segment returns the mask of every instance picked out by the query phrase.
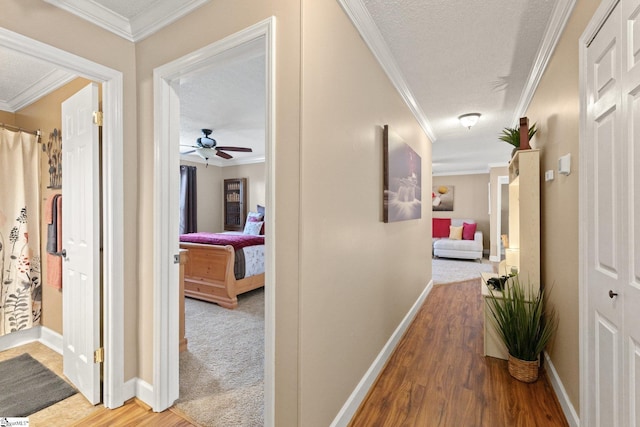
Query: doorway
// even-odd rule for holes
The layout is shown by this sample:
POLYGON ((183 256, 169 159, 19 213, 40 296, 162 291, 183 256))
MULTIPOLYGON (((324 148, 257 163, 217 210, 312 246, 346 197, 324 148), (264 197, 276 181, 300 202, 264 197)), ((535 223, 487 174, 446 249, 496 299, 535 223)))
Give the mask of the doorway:
POLYGON ((103 283, 104 289, 103 308, 103 343, 105 354, 103 386, 103 404, 110 409, 122 406, 125 398, 123 390, 124 384, 124 278, 123 265, 124 259, 123 166, 123 78, 122 73, 65 51, 0 27, 0 48, 25 53, 34 58, 48 62, 60 68, 90 80, 99 82, 102 86, 104 120, 103 127, 103 159, 102 214, 104 219, 103 232, 103 283))
MULTIPOLYGON (((266 216, 275 219, 274 193, 275 177, 273 168, 274 138, 274 89, 275 85, 274 60, 274 18, 270 18, 255 25, 154 70, 154 144, 156 153, 154 199, 156 216, 154 222, 155 249, 154 254, 154 363, 153 371, 154 397, 153 410, 161 411, 171 406, 178 397, 179 384, 178 305, 178 268, 174 261, 178 251, 178 184, 177 173, 179 165, 180 101, 179 84, 180 78, 203 69, 214 64, 235 48, 257 40, 263 43, 265 51, 266 99, 265 136, 266 216)), ((274 361, 274 314, 273 297, 275 246, 275 237, 272 233, 266 241, 265 280, 265 398, 264 412, 266 425, 272 424, 274 405, 273 379, 274 361)))

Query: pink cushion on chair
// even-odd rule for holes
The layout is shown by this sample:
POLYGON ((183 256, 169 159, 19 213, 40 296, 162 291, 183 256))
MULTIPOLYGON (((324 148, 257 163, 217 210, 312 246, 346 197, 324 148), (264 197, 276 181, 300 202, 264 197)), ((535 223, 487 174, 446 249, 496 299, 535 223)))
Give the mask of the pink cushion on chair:
POLYGON ((462 234, 463 240, 474 240, 474 236, 476 231, 477 225, 476 223, 471 224, 469 223, 463 222, 463 232, 462 234))
POLYGON ((451 218, 432 218, 432 237, 437 238, 444 238, 449 237, 450 232, 449 228, 451 224, 451 218))

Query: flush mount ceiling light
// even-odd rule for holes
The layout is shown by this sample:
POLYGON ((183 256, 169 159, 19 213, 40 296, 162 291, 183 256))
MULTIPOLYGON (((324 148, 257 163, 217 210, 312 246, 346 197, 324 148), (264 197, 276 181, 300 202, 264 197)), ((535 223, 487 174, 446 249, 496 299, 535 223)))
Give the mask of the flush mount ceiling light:
POLYGON ((461 124, 469 129, 477 123, 481 115, 482 114, 476 113, 470 113, 459 116, 458 118, 461 124))

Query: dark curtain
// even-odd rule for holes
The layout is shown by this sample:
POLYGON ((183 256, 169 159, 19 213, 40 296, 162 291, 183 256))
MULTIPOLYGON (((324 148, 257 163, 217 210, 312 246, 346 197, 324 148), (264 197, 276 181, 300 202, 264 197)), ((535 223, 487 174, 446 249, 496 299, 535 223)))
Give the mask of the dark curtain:
POLYGON ((180 210, 179 233, 182 234, 197 232, 197 195, 196 174, 197 168, 194 166, 190 166, 180 165, 180 210))

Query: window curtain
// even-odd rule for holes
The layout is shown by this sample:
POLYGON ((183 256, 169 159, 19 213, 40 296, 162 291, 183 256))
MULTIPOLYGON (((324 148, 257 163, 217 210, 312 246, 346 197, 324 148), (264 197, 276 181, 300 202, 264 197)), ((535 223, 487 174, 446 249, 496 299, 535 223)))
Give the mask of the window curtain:
POLYGON ((41 310, 40 250, 40 168, 38 144, 35 135, 24 132, 14 132, 4 128, 0 128, 0 305, 0 336, 40 324, 41 310))
POLYGON ((197 168, 194 166, 190 166, 180 165, 180 212, 179 233, 182 234, 197 232, 197 195, 196 174, 197 168))

